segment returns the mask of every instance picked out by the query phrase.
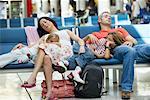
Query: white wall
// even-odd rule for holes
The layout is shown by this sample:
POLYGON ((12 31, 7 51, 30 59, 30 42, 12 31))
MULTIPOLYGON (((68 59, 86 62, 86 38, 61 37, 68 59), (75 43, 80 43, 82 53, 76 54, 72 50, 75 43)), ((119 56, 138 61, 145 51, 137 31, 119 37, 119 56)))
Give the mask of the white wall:
POLYGON ((110 13, 110 0, 99 0, 98 3, 98 15, 105 11, 109 11, 110 13))

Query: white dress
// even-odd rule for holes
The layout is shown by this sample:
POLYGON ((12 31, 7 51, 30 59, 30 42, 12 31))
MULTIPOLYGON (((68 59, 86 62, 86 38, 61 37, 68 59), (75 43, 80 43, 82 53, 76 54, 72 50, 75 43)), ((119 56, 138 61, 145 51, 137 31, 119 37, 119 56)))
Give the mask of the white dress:
POLYGON ((22 63, 26 63, 30 61, 33 63, 37 54, 38 50, 38 42, 37 44, 29 48, 28 46, 24 46, 23 48, 19 49, 12 50, 11 52, 4 54, 0 55, 0 68, 2 68, 8 64, 12 63, 12 62, 16 64, 22 63))

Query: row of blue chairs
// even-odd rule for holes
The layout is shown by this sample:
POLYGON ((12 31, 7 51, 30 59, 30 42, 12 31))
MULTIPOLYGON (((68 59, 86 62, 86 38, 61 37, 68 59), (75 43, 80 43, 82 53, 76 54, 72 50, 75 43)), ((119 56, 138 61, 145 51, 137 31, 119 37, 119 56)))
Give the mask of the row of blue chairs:
POLYGON ((32 26, 36 26, 37 18, 17 18, 13 19, 0 19, 0 28, 14 28, 21 27, 32 26))
MULTIPOLYGON (((33 26, 37 26, 37 18, 18 18, 14 19, 0 19, 0 28, 13 28, 20 27, 33 26)), ((80 19, 76 19, 75 17, 69 17, 65 18, 61 17, 52 17, 52 19, 56 21, 57 25, 60 27, 64 27, 68 26, 66 27, 70 26, 79 25, 80 21, 80 19)), ((126 14, 119 14, 117 15, 112 15, 111 17, 112 25, 125 25, 123 24, 127 25, 131 24, 131 22, 128 15, 126 14)), ((88 25, 98 25, 98 16, 89 16, 88 21, 88 25)))
MULTIPOLYGON (((111 18, 112 25, 130 25, 131 23, 130 19, 128 14, 115 14, 117 15, 112 15, 111 18)), ((96 25, 97 24, 98 16, 91 16, 91 21, 93 22, 90 22, 94 25, 96 25)))

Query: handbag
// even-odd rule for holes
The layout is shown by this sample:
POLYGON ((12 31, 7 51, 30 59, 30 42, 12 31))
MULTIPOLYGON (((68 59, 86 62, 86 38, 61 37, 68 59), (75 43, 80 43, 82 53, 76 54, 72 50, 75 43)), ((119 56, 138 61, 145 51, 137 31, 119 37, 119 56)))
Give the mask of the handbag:
MULTIPOLYGON (((53 97, 61 98, 68 97, 74 97, 75 96, 74 93, 75 86, 74 88, 74 83, 68 80, 52 80, 52 93, 53 97)), ((42 98, 44 98, 45 97, 47 92, 46 82, 44 79, 42 83, 41 82, 42 92, 42 98)))

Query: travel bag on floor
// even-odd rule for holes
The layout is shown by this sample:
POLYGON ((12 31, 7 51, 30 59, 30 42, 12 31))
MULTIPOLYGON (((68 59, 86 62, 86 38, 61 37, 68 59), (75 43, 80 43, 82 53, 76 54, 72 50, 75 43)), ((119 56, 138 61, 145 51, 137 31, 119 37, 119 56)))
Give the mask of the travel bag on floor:
MULTIPOLYGON (((74 92, 75 86, 74 88, 74 83, 68 80, 64 80, 66 79, 62 80, 53 80, 52 83, 52 95, 55 97, 59 98, 70 97, 74 97, 74 92)), ((42 83, 41 82, 42 92, 42 98, 44 98, 45 97, 47 92, 46 82, 44 79, 42 83)))
POLYGON ((94 98, 101 97, 102 93, 104 78, 104 74, 103 70, 101 66, 91 65, 87 65, 84 70, 81 76, 81 77, 85 82, 85 84, 78 83, 76 87, 75 88, 75 96, 81 98, 94 98))

